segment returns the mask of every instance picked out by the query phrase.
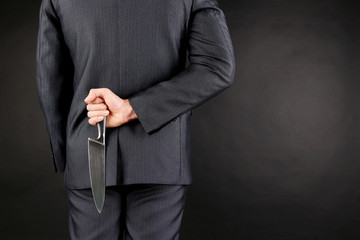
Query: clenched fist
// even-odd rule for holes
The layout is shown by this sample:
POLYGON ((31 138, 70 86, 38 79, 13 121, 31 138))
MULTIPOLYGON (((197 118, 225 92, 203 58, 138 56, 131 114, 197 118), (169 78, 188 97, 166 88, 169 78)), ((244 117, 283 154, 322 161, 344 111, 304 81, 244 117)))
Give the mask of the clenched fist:
POLYGON ((88 116, 90 119, 88 120, 89 124, 94 125, 99 122, 103 120, 104 116, 107 116, 106 123, 106 127, 116 127, 128 122, 137 118, 137 116, 130 104, 128 99, 123 99, 114 94, 110 89, 106 88, 96 88, 90 90, 88 96, 84 100, 87 104, 88 116))

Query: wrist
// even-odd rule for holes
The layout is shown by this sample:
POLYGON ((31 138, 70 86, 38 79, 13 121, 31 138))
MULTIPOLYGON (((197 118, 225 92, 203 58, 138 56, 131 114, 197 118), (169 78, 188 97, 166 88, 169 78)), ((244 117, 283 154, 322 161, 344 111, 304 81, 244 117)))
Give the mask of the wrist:
POLYGON ((127 105, 126 110, 127 108, 126 112, 127 120, 130 121, 134 120, 138 118, 137 115, 131 105, 129 101, 129 99, 125 99, 124 101, 126 102, 126 107, 127 105))

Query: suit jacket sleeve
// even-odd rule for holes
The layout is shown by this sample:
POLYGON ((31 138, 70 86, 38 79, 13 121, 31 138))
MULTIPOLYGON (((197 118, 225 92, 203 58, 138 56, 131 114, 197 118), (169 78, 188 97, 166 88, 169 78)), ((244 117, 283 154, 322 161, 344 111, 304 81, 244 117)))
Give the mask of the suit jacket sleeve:
POLYGON ((219 8, 217 0, 194 0, 189 21, 189 26, 187 34, 187 47, 189 54, 189 66, 180 73, 165 81, 160 82, 152 86, 129 97, 129 101, 145 131, 149 134, 163 126, 178 116, 200 105, 229 87, 233 82, 235 71, 235 65, 233 47, 226 21, 223 11, 219 8))
POLYGON ((39 27, 37 39, 36 66, 36 78, 39 101, 46 121, 46 125, 50 140, 51 154, 54 164, 55 172, 63 172, 65 167, 66 159, 66 153, 65 149, 66 145, 66 122, 73 94, 72 82, 74 70, 72 60, 61 30, 60 20, 55 10, 52 0, 42 0, 39 16, 39 27))

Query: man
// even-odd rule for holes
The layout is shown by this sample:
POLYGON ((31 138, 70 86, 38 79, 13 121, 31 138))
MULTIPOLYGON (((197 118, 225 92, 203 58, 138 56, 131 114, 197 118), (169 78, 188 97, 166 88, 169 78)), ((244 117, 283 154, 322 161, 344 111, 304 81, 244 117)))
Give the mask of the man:
POLYGON ((64 182, 69 198, 69 226, 71 239, 118 239, 123 233, 127 239, 165 240, 178 239, 182 215, 188 186, 192 183, 190 160, 190 122, 192 110, 229 87, 233 82, 235 71, 234 52, 225 17, 216 0, 42 0, 40 9, 37 54, 37 82, 40 104, 44 114, 50 139, 51 152, 56 172, 64 172, 64 182), (96 123, 103 120, 106 115, 106 199, 101 215, 97 212, 92 199, 87 152, 87 138, 97 136, 96 123), (186 50, 188 50, 189 66, 185 68, 186 62, 186 50))

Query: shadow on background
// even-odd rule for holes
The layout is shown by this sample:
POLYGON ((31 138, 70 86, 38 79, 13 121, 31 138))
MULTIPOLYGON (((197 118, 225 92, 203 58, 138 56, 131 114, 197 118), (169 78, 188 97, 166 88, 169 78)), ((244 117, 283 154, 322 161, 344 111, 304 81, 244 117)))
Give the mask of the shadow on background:
MULTIPOLYGON (((360 238, 360 151, 360 126, 358 105, 360 98, 360 4, 354 1, 321 0, 317 1, 253 0, 242 1, 218 0, 219 4, 225 13, 236 54, 236 78, 231 88, 194 111, 192 119, 192 155, 194 184, 190 187, 183 219, 181 239, 188 240, 208 239, 285 240, 334 239, 347 240, 360 238)), ((63 186, 63 175, 55 174, 50 154, 50 148, 44 121, 37 98, 35 78, 35 53, 40 0, 16 2, 7 0, 2 2, 0 27, 2 31, 0 42, 1 53, 0 64, 2 109, 0 179, 2 213, 0 239, 68 239, 67 218, 67 200, 63 186)))

